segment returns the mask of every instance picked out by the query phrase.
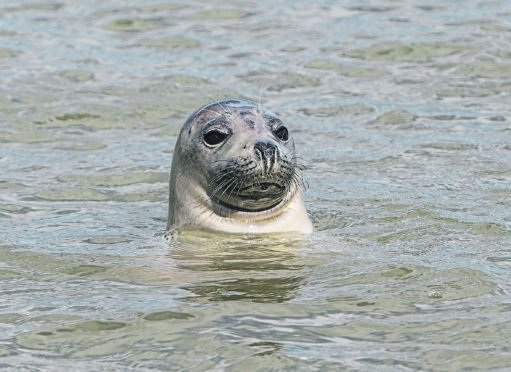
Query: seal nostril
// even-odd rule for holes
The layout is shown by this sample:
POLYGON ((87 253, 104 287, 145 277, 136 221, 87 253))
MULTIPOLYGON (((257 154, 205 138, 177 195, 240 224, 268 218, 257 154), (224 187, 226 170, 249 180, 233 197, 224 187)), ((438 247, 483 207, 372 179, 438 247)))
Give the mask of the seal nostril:
POLYGON ((267 158, 271 159, 274 157, 276 150, 276 145, 270 142, 259 142, 254 145, 254 147, 256 154, 261 160, 267 158))
POLYGON ((265 177, 273 172, 273 169, 276 162, 277 148, 277 144, 267 141, 269 142, 259 142, 254 145, 254 150, 257 157, 261 160, 263 169, 263 174, 265 177))
POLYGON ((259 158, 259 160, 263 160, 264 158, 264 153, 260 148, 256 147, 254 147, 255 155, 256 153, 257 158, 259 158))

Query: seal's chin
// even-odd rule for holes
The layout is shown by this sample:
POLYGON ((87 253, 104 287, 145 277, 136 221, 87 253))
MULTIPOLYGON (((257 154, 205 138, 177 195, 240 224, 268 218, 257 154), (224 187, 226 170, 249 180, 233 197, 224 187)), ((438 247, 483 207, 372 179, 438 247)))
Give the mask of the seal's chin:
POLYGON ((259 212, 272 209, 284 200, 289 191, 285 186, 277 183, 267 182, 260 182, 245 186, 239 190, 230 194, 226 193, 219 195, 211 196, 211 199, 216 203, 223 207, 234 211, 251 212, 259 212))

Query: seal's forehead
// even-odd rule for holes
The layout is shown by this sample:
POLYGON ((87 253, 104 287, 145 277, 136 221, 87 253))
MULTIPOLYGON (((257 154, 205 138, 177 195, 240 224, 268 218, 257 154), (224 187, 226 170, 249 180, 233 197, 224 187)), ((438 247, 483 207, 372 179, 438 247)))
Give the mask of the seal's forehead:
POLYGON ((191 114, 186 123, 194 122, 198 118, 203 115, 207 117, 214 116, 230 112, 244 112, 251 111, 255 110, 262 113, 268 114, 276 116, 264 107, 252 101, 247 100, 235 99, 225 99, 221 100, 213 101, 201 107, 191 114))
POLYGON ((206 123, 221 116, 235 113, 243 118, 249 125, 253 126, 254 122, 249 116, 261 116, 267 119, 279 119, 276 115, 261 105, 249 100, 237 99, 225 99, 221 100, 213 101, 201 107, 189 116, 181 131, 190 133, 193 127, 201 127, 206 123))

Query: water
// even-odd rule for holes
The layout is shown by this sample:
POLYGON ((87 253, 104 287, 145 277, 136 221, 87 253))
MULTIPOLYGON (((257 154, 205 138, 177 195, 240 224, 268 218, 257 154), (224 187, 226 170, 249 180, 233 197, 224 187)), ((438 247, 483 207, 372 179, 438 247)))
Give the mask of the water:
POLYGON ((0 328, 0 365, 2 369, 41 370, 350 370, 407 371, 508 370, 511 366, 511 3, 507 1, 278 1, 150 2, 134 1, 42 2, 0 1, 0 328), (221 97, 242 97, 262 102, 287 121, 307 170, 306 204, 317 230, 303 241, 282 237, 191 235, 169 243, 154 236, 165 228, 168 177, 175 138, 186 116, 206 102, 221 97))

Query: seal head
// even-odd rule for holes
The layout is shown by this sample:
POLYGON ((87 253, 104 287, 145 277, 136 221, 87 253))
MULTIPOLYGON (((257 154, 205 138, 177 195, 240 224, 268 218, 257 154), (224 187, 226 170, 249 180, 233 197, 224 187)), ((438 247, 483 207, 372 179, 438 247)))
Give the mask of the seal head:
POLYGON ((296 160, 294 143, 287 127, 275 114, 254 102, 236 99, 228 99, 212 102, 200 108, 189 117, 181 131, 174 150, 170 182, 168 230, 190 226, 228 232, 284 232, 297 231, 306 233, 313 230, 303 203, 300 170, 296 160))

